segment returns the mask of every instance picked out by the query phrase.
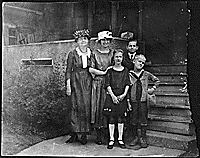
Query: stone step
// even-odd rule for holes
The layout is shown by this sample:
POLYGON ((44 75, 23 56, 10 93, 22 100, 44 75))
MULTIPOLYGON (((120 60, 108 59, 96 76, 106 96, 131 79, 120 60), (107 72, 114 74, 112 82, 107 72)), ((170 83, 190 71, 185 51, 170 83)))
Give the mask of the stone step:
POLYGON ((181 150, 190 151, 196 146, 196 137, 195 135, 191 136, 186 136, 178 134, 174 134, 170 133, 147 130, 147 141, 149 145, 151 145, 166 148, 177 149, 181 150))
POLYGON ((149 110, 149 114, 155 115, 159 115, 172 116, 188 117, 191 117, 191 113, 190 109, 178 109, 180 108, 174 109, 176 108, 172 109, 169 108, 165 109, 167 108, 162 108, 150 107, 149 110))
POLYGON ((177 83, 180 83, 185 81, 187 80, 186 76, 187 78, 187 74, 185 73, 153 73, 154 75, 158 77, 161 82, 177 83))
MULTIPOLYGON (((165 82, 161 82, 157 88, 156 91, 159 92, 181 92, 181 89, 186 85, 183 83, 171 83, 167 82, 169 83, 165 82)), ((153 85, 153 83, 149 83, 149 87, 152 87, 153 85)))
POLYGON ((173 133, 187 135, 195 135, 195 125, 191 123, 185 123, 175 122, 161 121, 153 120, 149 120, 148 125, 148 129, 151 130, 165 132, 169 133, 173 133))
POLYGON ((186 73, 187 71, 187 65, 185 64, 186 65, 174 64, 169 65, 167 64, 154 64, 156 65, 151 65, 145 66, 145 70, 146 70, 152 73, 159 73, 157 72, 162 73, 186 73))
POLYGON ((163 121, 172 122, 187 123, 193 123, 193 121, 191 117, 189 116, 190 117, 175 116, 157 115, 159 114, 148 114, 148 120, 163 121))
POLYGON ((189 97, 188 93, 182 93, 176 92, 178 93, 164 92, 155 92, 156 98, 156 102, 159 104, 172 104, 185 105, 189 105, 189 97))
POLYGON ((150 108, 159 108, 172 109, 190 109, 190 105, 185 105, 171 104, 158 104, 158 103, 155 105, 150 105, 150 108))

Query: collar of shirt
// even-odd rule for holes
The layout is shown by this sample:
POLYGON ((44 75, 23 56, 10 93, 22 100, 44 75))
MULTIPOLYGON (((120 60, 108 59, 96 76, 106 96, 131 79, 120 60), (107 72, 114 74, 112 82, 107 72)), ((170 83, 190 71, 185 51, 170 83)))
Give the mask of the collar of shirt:
POLYGON ((128 52, 129 59, 133 60, 136 54, 136 52, 132 53, 128 52))

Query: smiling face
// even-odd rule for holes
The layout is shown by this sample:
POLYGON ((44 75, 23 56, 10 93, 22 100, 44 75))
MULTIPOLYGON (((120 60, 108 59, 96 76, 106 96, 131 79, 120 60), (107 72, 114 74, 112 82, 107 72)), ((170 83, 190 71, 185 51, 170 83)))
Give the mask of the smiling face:
POLYGON ((107 48, 110 46, 111 40, 112 39, 106 38, 102 39, 98 42, 100 43, 102 47, 107 48))
POLYGON ((117 51, 114 55, 114 59, 115 65, 120 65, 122 63, 123 57, 123 52, 119 51, 117 51))
POLYGON ((128 47, 126 47, 129 52, 133 53, 138 50, 137 41, 130 41, 127 46, 128 47))
POLYGON ((145 61, 143 59, 139 58, 138 58, 133 61, 135 68, 135 69, 140 70, 144 67, 145 61))
POLYGON ((89 39, 86 37, 79 37, 77 41, 78 45, 81 47, 87 46, 89 42, 89 39))

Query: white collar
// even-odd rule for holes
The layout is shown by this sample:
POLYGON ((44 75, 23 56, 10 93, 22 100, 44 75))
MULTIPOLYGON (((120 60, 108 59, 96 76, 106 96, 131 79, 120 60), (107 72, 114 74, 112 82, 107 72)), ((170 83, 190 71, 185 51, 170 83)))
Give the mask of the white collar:
POLYGON ((86 53, 82 53, 79 47, 75 47, 77 48, 75 49, 77 52, 79 56, 83 56, 81 55, 88 56, 90 59, 91 51, 88 47, 87 49, 87 52, 86 53))

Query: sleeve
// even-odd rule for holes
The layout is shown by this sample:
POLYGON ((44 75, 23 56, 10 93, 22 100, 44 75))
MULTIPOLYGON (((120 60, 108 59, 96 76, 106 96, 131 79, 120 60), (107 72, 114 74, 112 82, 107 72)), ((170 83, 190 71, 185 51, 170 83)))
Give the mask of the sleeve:
POLYGON ((70 51, 67 59, 66 75, 65 73, 65 75, 66 81, 71 78, 71 75, 73 63, 73 53, 71 52, 70 51))
POLYGON ((105 89, 109 86, 111 85, 111 70, 110 68, 106 74, 105 79, 105 83, 104 87, 105 89))
POLYGON ((91 67, 94 68, 95 68, 96 63, 95 54, 93 52, 91 55, 91 67))
POLYGON ((129 73, 128 69, 126 67, 125 80, 125 86, 128 85, 130 86, 131 84, 130 80, 129 73))
POLYGON ((150 75, 148 75, 150 80, 153 81, 154 85, 157 87, 159 85, 160 81, 156 76, 149 72, 148 74, 150 75))

